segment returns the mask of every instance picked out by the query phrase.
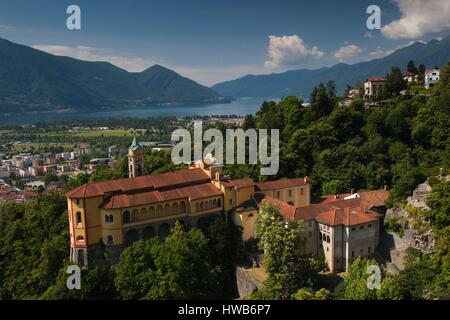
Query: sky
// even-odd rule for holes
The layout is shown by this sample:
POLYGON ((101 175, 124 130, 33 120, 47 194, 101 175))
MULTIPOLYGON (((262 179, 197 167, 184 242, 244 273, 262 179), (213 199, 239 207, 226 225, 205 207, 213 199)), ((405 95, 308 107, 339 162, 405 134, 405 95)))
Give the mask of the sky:
POLYGON ((379 58, 415 41, 427 41, 444 37, 450 33, 450 0, 347 0, 337 1, 331 0, 297 1, 287 0, 270 1, 262 0, 130 0, 126 1, 102 0, 0 0, 0 37, 57 55, 63 55, 91 61, 108 61, 131 72, 139 72, 155 64, 160 64, 207 86, 223 81, 230 80, 249 74, 266 74, 301 68, 316 68, 330 66, 340 62, 353 63, 379 58), (78 5, 81 10, 81 30, 67 30, 66 21, 69 16, 66 12, 68 5, 78 5), (377 5, 381 10, 381 30, 368 30, 366 23, 370 15, 366 11, 370 5, 377 5))

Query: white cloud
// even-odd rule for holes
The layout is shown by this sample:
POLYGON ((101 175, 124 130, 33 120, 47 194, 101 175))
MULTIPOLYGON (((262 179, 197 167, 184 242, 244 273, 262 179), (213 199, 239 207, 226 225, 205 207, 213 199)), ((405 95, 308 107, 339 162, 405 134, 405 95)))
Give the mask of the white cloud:
POLYGON ((429 33, 438 32, 450 29, 450 0, 394 0, 398 6, 402 14, 400 18, 391 22, 383 27, 382 26, 381 32, 385 37, 393 39, 417 39, 429 33))
POLYGON ((367 31, 366 31, 364 35, 365 38, 371 38, 369 39, 374 38, 374 36, 371 32, 367 31))
POLYGON ((370 61, 372 59, 382 58, 394 52, 394 50, 390 49, 385 49, 381 47, 377 47, 374 51, 369 52, 370 61))
POLYGON ((343 61, 356 56, 364 50, 362 49, 356 45, 352 44, 348 44, 348 45, 342 47, 337 50, 334 54, 334 56, 342 62, 343 61))
POLYGON ((277 36, 271 35, 269 38, 268 59, 265 63, 265 67, 270 68, 277 68, 285 66, 297 66, 307 57, 321 57, 325 54, 316 47, 309 48, 304 42, 303 39, 296 35, 286 36, 277 36))
POLYGON ((131 72, 137 72, 142 71, 156 63, 155 61, 139 57, 129 57, 112 54, 106 50, 82 45, 74 47, 57 45, 34 45, 33 48, 47 52, 59 56, 67 56, 86 61, 106 61, 131 72))

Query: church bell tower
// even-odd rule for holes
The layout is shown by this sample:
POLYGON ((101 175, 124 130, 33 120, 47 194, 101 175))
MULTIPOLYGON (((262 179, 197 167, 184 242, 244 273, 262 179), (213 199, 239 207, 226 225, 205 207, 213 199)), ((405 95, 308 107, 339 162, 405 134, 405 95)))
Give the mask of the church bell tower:
POLYGON ((137 143, 136 136, 134 136, 132 143, 128 150, 128 162, 129 178, 132 178, 144 175, 144 155, 142 147, 137 143))

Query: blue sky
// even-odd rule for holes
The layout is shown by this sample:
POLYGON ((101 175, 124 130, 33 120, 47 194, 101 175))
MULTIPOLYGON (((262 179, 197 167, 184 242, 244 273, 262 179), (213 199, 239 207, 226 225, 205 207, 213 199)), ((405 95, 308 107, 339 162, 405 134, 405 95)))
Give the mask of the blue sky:
POLYGON ((413 41, 427 41, 450 34, 449 0, 396 0, 384 1, 362 0, 332 1, 316 0, 312 1, 202 0, 159 1, 47 0, 32 1, 16 0, 0 0, 0 37, 60 55, 67 55, 86 60, 105 60, 131 71, 140 71, 156 63, 166 66, 203 84, 210 85, 220 81, 229 80, 248 74, 263 74, 301 68, 314 68, 332 65, 339 62, 353 63, 380 57, 413 41), (80 6, 82 19, 81 30, 68 31, 66 27, 66 7, 72 3, 80 6), (381 30, 368 30, 366 26, 366 9, 371 3, 381 7, 381 30))

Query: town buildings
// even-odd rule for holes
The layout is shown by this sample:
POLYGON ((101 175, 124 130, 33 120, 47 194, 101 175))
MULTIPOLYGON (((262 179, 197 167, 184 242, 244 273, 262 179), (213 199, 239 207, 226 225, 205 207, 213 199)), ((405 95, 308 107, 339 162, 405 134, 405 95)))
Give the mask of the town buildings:
POLYGON ((71 260, 85 267, 91 266, 106 250, 113 263, 117 261, 123 248, 140 239, 147 239, 154 236, 165 237, 169 234, 171 226, 177 221, 188 227, 200 226, 206 222, 205 218, 216 215, 229 219, 242 228, 244 241, 255 237, 256 225, 256 218, 260 204, 267 200, 279 207, 281 214, 287 219, 303 220, 305 245, 302 251, 308 253, 324 254, 331 271, 345 270, 356 256, 370 256, 377 245, 379 240, 381 210, 388 193, 384 190, 327 198, 318 204, 310 204, 310 185, 308 177, 255 183, 252 179, 231 179, 223 175, 221 166, 217 165, 212 161, 203 160, 190 165, 188 169, 155 175, 143 175, 143 160, 141 148, 134 138, 128 154, 130 178, 87 184, 77 187, 66 194, 67 198, 70 234, 71 260))

